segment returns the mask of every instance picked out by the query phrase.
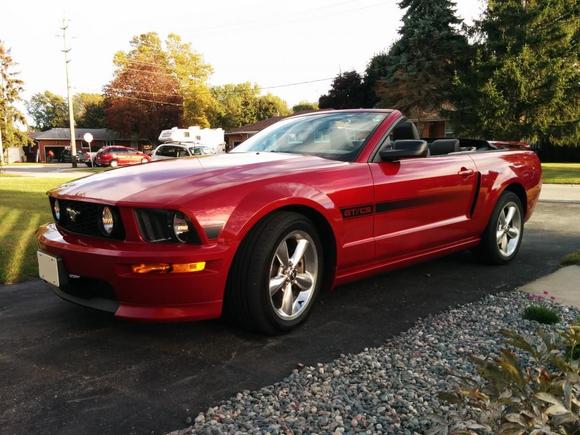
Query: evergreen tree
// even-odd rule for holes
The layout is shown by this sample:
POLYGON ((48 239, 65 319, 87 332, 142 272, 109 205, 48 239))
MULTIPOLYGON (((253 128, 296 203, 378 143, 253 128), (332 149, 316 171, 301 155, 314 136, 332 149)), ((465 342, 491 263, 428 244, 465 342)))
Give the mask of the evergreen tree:
POLYGON ((475 29, 480 41, 475 47, 476 53, 469 68, 457 77, 454 101, 455 110, 450 113, 456 129, 462 133, 489 138, 523 140, 545 144, 550 143, 578 145, 580 141, 580 75, 578 42, 580 33, 578 24, 580 4, 574 0, 490 0, 487 9, 475 29))
POLYGON ((30 143, 28 136, 18 127, 25 127, 26 121, 22 113, 17 109, 16 105, 21 99, 20 95, 23 89, 23 84, 22 80, 18 78, 18 73, 13 70, 15 63, 9 51, 1 40, 0 43, 0 131, 2 138, 3 148, 14 146, 22 146, 30 143))
POLYGON ((380 97, 376 94, 377 86, 386 73, 390 60, 388 53, 382 52, 373 56, 369 62, 365 71, 365 75, 363 80, 363 84, 365 88, 366 96, 366 107, 373 107, 380 101, 380 97))
POLYGON ((379 67, 385 70, 375 90, 380 100, 378 105, 382 107, 394 107, 413 117, 420 118, 425 115, 440 111, 441 107, 449 100, 454 75, 457 69, 462 67, 468 45, 465 37, 459 33, 458 28, 461 22, 455 15, 454 2, 450 0, 402 0, 399 4, 401 8, 406 8, 400 33, 400 38, 390 49, 387 56, 382 56, 376 60, 376 66, 371 62, 371 70, 377 76, 375 69, 379 67))

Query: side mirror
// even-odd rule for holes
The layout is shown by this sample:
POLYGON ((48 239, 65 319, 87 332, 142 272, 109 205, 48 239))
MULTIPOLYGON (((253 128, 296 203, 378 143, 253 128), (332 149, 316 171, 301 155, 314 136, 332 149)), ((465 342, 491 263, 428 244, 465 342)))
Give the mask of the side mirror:
POLYGON ((426 157, 428 154, 428 146, 426 141, 422 140, 398 140, 393 143, 393 147, 380 150, 379 154, 382 161, 397 161, 405 158, 426 157))

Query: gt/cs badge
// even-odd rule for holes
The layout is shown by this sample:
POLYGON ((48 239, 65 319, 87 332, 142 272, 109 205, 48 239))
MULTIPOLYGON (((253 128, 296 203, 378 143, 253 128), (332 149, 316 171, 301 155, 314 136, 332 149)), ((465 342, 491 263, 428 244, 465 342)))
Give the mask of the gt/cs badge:
POLYGON ((369 205, 364 205, 360 206, 345 208, 341 209, 341 212, 344 219, 358 217, 374 213, 373 212, 373 208, 372 204, 367 204, 369 205))

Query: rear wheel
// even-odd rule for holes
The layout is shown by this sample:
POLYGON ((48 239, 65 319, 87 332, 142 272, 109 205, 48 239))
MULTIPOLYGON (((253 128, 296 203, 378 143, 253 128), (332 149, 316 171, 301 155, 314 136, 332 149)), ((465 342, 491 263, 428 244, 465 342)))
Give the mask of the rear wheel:
POLYGON ((114 168, 118 167, 118 161, 116 160, 112 160, 110 163, 110 167, 114 168))
POLYGON ((493 264, 504 264, 509 262, 516 256, 520 249, 524 228, 524 223, 523 218, 524 214, 521 201, 517 195, 510 191, 506 191, 501 196, 498 201, 487 226, 482 236, 482 240, 476 251, 480 258, 486 262, 493 264))
POLYGON ((146 158, 142 158, 144 159, 141 159, 140 163, 143 164, 148 163, 148 160, 146 158))
POLYGON ((315 227, 310 220, 300 214, 292 212, 277 212, 260 221, 242 243, 235 258, 229 276, 225 304, 226 313, 239 324, 248 329, 272 335, 288 331, 300 324, 308 317, 322 283, 323 263, 322 246, 315 227))

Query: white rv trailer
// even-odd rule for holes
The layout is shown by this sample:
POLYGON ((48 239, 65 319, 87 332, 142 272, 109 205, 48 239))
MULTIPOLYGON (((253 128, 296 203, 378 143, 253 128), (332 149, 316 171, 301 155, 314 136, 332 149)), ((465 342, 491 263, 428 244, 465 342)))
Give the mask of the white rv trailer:
POLYGON ((221 128, 214 129, 206 128, 201 128, 198 126, 192 126, 186 129, 181 129, 174 127, 168 130, 163 130, 159 136, 159 140, 164 143, 190 143, 193 145, 198 145, 207 147, 212 150, 213 153, 218 153, 225 152, 224 130, 221 128))

